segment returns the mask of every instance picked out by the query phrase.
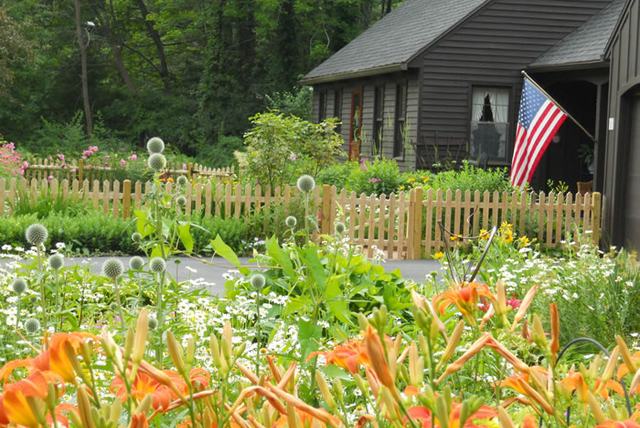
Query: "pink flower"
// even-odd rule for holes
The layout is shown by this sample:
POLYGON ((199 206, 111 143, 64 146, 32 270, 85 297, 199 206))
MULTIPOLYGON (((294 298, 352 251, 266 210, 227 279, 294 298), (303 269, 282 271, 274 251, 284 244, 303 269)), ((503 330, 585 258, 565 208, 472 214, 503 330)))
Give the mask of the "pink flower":
POLYGON ((66 161, 65 160, 65 155, 61 153, 59 153, 58 155, 57 153, 57 158, 62 162, 66 161))
POLYGON ((93 153, 99 152, 97 151, 99 150, 97 146, 90 146, 88 150, 92 152, 93 153))
POLYGON ((514 310, 519 308, 522 302, 520 299, 514 298, 512 298, 507 301, 507 305, 514 309, 514 310))
POLYGON ((369 179, 369 183, 375 184, 378 183, 382 182, 382 179, 381 179, 377 177, 373 177, 369 179))
POLYGON ((123 169, 127 164, 127 161, 125 159, 121 159, 120 161, 120 165, 123 169))
POLYGON ((137 155, 138 154, 134 153, 130 155, 129 160, 134 161, 138 160, 137 159, 137 155))
POLYGON ((296 161, 297 159, 297 155, 295 153, 291 153, 289 157, 289 160, 292 161, 296 161))
POLYGON ((48 181, 50 182, 55 178, 51 175, 49 175, 47 178, 48 181))

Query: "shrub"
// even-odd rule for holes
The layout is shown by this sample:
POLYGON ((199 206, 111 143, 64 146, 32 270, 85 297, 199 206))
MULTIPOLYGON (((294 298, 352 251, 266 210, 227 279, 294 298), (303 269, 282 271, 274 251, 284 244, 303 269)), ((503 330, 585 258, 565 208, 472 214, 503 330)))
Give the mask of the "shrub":
POLYGON ((426 187, 434 189, 438 189, 447 190, 447 189, 464 191, 468 190, 473 191, 477 190, 482 192, 487 191, 504 191, 511 190, 506 168, 484 169, 472 165, 464 161, 461 170, 452 170, 441 172, 435 175, 428 182, 426 187))
POLYGON ((345 188, 348 180, 353 171, 359 168, 358 162, 345 162, 343 163, 337 163, 329 166, 321 170, 316 177, 317 181, 321 184, 335 185, 339 189, 345 188))
POLYGON ((272 187, 292 182, 300 175, 305 174, 315 175, 322 169, 334 163, 336 158, 342 155, 342 138, 334 131, 336 122, 332 119, 316 124, 306 121, 294 116, 288 116, 278 113, 263 113, 250 118, 253 126, 245 135, 244 139, 247 150, 247 178, 272 187))
POLYGON ((367 162, 363 164, 361 168, 353 169, 351 174, 347 182, 347 188, 357 193, 374 194, 389 194, 397 192, 400 189, 401 177, 398 165, 396 161, 388 159, 376 159, 373 163, 367 162))

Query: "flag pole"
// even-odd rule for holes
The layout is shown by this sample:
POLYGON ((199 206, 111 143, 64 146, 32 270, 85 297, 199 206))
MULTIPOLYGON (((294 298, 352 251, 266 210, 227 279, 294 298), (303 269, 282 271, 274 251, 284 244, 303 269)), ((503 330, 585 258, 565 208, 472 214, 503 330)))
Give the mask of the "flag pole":
POLYGON ((557 105, 559 109, 563 111, 567 117, 573 121, 579 129, 583 131, 592 141, 592 142, 597 143, 597 139, 579 122, 567 111, 552 97, 530 76, 524 70, 520 72, 526 78, 539 90, 548 98, 552 101, 557 105))

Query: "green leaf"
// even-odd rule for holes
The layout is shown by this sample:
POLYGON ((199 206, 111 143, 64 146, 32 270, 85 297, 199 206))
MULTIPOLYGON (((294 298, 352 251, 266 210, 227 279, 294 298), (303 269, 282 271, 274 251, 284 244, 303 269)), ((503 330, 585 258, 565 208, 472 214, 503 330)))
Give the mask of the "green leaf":
POLYGON ((284 273, 290 278, 295 278, 296 276, 291 260, 287 254, 283 251, 278 242, 275 236, 268 239, 265 244, 267 254, 275 260, 277 264, 281 267, 284 273))
POLYGON ((327 278, 325 269, 320 260, 318 256, 318 249, 314 246, 310 246, 303 249, 302 253, 302 257, 305 263, 311 274, 311 276, 316 283, 319 290, 324 290, 326 284, 327 278))
POLYGON ((313 303, 310 297, 303 295, 291 298, 287 303, 283 311, 283 316, 287 316, 293 314, 306 312, 307 309, 312 307, 313 303))
POLYGON ((177 228, 179 237, 185 249, 190 254, 193 250, 194 245, 194 241, 192 236, 190 232, 190 223, 180 223, 177 228))
POLYGON ((226 244, 218 234, 215 239, 211 241, 211 245, 214 251, 218 256, 222 257, 235 267, 239 268, 241 264, 238 257, 231 247, 226 244))
POLYGON ((154 232, 155 228, 152 223, 148 220, 147 212, 142 210, 135 210, 134 215, 136 218, 136 229, 144 238, 154 232))
POLYGON ((301 321, 299 324, 298 338, 300 342, 302 359, 305 360, 310 353, 318 349, 318 339, 320 339, 322 335, 322 329, 317 324, 310 321, 301 321))
POLYGON ((170 249, 168 246, 161 244, 156 244, 153 248, 151 254, 151 258, 158 257, 168 257, 171 253, 170 249), (164 253, 163 251, 164 248, 164 253))

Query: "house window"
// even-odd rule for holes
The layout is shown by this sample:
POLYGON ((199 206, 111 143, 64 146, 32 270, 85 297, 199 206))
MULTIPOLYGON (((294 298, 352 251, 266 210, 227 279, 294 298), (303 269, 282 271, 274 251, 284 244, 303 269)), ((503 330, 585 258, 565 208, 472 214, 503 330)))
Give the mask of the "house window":
POLYGON ((327 90, 321 90, 319 93, 319 105, 318 122, 321 122, 326 119, 327 115, 327 90))
POLYGON ((334 117, 338 118, 340 121, 336 127, 336 132, 340 135, 342 128, 342 119, 343 121, 342 115, 343 93, 342 89, 336 89, 334 95, 334 117))
POLYGON ((372 155, 375 157, 382 155, 383 134, 384 122, 384 96, 385 88, 383 84, 375 87, 374 101, 373 136, 372 155))
POLYGON ((407 99, 407 83, 403 82, 396 86, 396 101, 394 134, 393 157, 402 157, 406 133, 406 121, 407 99))
POLYGON ((509 129, 509 124, 508 120, 509 114, 510 88, 485 87, 474 87, 472 97, 472 112, 470 138, 470 157, 484 163, 488 161, 499 162, 506 162, 507 150, 507 140, 509 129))

